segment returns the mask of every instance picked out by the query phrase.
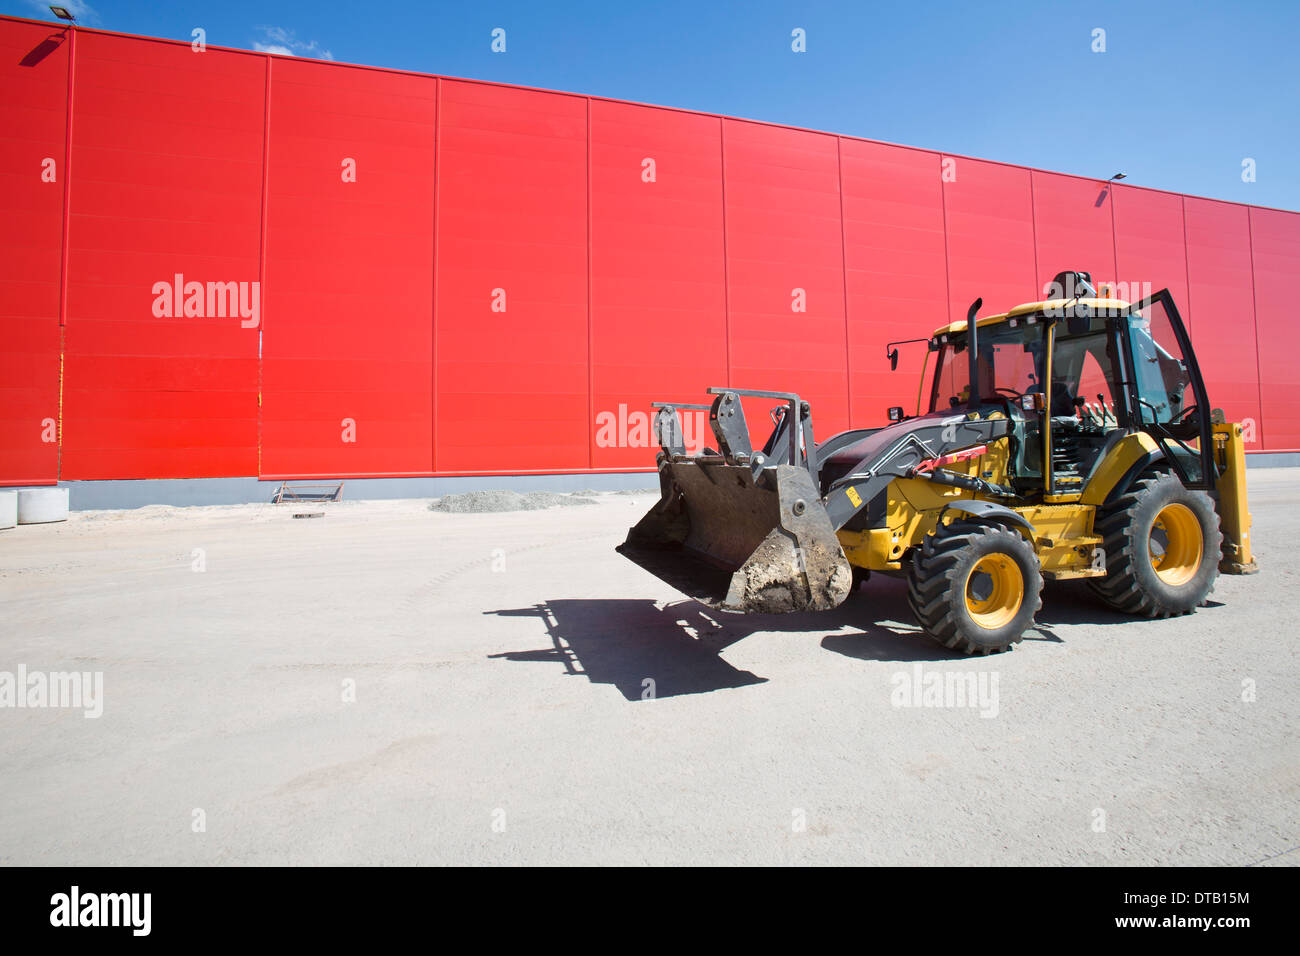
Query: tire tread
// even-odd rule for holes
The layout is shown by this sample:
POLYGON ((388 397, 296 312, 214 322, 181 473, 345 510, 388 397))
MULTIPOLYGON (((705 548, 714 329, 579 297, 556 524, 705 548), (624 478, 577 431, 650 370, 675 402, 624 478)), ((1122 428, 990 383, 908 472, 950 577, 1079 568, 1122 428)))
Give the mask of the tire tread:
MULTIPOLYGON (((971 549, 988 547, 992 538, 1012 539, 1028 551, 1035 564, 1037 560, 1032 548, 1018 533, 1004 526, 959 519, 947 525, 941 525, 925 538, 914 554, 907 578, 907 596, 909 605, 922 629, 944 647, 970 654, 986 654, 1004 651, 1023 638, 1023 632, 997 644, 981 644, 965 636, 959 628, 951 596, 954 587, 953 572, 971 549)), ((1033 602, 1033 615, 1041 609, 1042 577, 1038 575, 1036 589, 1028 589, 1023 600, 1033 602)))
MULTIPOLYGON (((1161 471, 1145 473, 1107 509, 1099 509, 1094 525, 1094 532, 1102 539, 1107 571, 1106 578, 1092 578, 1089 583, 1092 589, 1109 607, 1120 612, 1155 619, 1189 614, 1194 608, 1181 609, 1171 606, 1156 593, 1143 587, 1133 567, 1140 553, 1146 561, 1146 541, 1136 542, 1134 532, 1134 511, 1150 494, 1161 494, 1160 484, 1179 480, 1170 473, 1161 471)), ((1217 513, 1212 532, 1203 543, 1205 553, 1215 556, 1216 570, 1208 587, 1211 593, 1217 572, 1217 557, 1222 551, 1222 534, 1218 524, 1217 513)), ((1208 597, 1202 597, 1196 604, 1203 607, 1208 597)))

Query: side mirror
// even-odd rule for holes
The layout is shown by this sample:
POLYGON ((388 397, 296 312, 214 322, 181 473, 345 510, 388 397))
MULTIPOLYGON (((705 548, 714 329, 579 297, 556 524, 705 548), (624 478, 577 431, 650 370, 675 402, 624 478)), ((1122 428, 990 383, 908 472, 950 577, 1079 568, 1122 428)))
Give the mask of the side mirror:
POLYGON ((904 409, 900 406, 893 406, 888 409, 888 420, 891 422, 899 422, 904 420, 905 416, 904 409))
POLYGON ((887 354, 891 365, 891 371, 896 370, 897 368, 899 353, 897 348, 889 349, 887 354))

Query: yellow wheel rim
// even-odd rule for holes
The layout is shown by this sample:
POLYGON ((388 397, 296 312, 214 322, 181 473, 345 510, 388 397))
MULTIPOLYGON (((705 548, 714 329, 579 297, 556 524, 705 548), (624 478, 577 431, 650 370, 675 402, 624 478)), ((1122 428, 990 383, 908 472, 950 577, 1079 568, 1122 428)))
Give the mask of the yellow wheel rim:
POLYGON ((984 555, 972 568, 965 582, 964 595, 967 612, 978 626, 991 630, 1001 628, 1014 619, 1022 604, 1024 589, 1024 580, 1020 568, 1010 556, 1002 553, 984 555))
POLYGON ((1152 565, 1161 581, 1170 586, 1181 586, 1191 580, 1198 571, 1203 555, 1203 544, 1200 523, 1192 510, 1182 503, 1170 503, 1157 514, 1149 536, 1148 551, 1152 565))

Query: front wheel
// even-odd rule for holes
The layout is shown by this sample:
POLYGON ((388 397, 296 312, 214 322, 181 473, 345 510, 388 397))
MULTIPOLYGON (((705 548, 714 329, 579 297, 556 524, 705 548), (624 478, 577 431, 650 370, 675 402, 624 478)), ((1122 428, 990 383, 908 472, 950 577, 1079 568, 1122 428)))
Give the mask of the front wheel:
POLYGON ((1139 479, 1113 506, 1098 513, 1094 529, 1103 540, 1106 577, 1092 580, 1092 588, 1110 607, 1126 613, 1155 618, 1189 613, 1206 600, 1217 578, 1222 539, 1217 512, 1208 494, 1187 489, 1175 475, 1159 474, 1139 479))
POLYGON ((920 626, 941 645, 970 654, 987 654, 1005 651, 1024 637, 1041 605, 1042 576, 1038 559, 1031 545, 1020 534, 1004 526, 957 519, 927 535, 913 557, 908 577, 908 600, 920 626))

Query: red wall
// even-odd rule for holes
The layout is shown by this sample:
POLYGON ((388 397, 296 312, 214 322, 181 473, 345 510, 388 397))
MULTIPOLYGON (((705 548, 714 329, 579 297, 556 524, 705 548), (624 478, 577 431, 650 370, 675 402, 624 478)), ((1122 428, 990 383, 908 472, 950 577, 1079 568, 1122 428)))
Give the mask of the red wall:
MULTIPOLYGON (((1030 171, 1022 168, 944 155, 941 176, 946 227, 947 268, 950 320, 965 319, 968 307, 977 297, 983 299, 982 312, 996 312, 1021 302, 1037 300, 1041 295, 1035 257, 1033 196, 1030 171)), ((1088 268, 1074 262, 1061 268, 1088 268)))
POLYGON ((1186 196, 1184 210, 1187 245, 1188 297, 1181 311, 1187 313, 1192 340, 1214 405, 1223 409, 1228 420, 1246 424, 1246 438, 1251 438, 1249 423, 1256 425, 1253 447, 1266 447, 1268 424, 1262 418, 1259 397, 1258 357, 1253 298, 1253 272, 1248 207, 1186 196))
POLYGON ((258 280, 266 59, 251 53, 199 54, 182 45, 78 31, 74 70, 69 241, 67 263, 61 478, 197 477, 256 473, 257 465, 257 337, 227 317, 156 317, 154 285, 183 274, 186 282, 258 280))
POLYGON ((901 370, 916 368, 926 354, 923 344, 900 346, 899 372, 891 372, 885 346, 890 341, 924 337, 949 321, 943 201, 939 156, 934 153, 841 138, 840 155, 843 205, 851 409, 852 425, 859 427, 879 423, 886 409, 897 404, 913 412, 917 399, 917 382, 901 370))
POLYGON ((843 239, 840 204, 837 139, 832 136, 724 118, 723 139, 730 381, 740 387, 796 392, 812 405, 814 420, 823 435, 848 428, 847 337, 844 304, 843 239))
POLYGON ((888 405, 914 406, 922 347, 903 346, 899 371, 891 374, 883 346, 960 318, 976 295, 990 312, 1037 298, 1057 271, 1078 267, 1135 289, 1171 287, 1196 340, 1214 405, 1253 425, 1251 451, 1300 450, 1300 417, 1288 400, 1300 377, 1284 350, 1260 345, 1289 339, 1288 281, 1300 272, 1300 214, 1219 202, 786 127, 594 98, 158 41, 0 18, 0 205, 7 227, 0 240, 0 484, 35 484, 67 479, 257 476, 261 478, 650 470, 655 446, 648 431, 651 400, 704 401, 709 384, 799 391, 812 405, 818 434, 882 423, 888 405), (231 315, 156 316, 154 284, 186 281, 258 284, 258 322, 231 315), (54 182, 42 180, 45 159, 54 159, 54 182))
POLYGON ((1257 349, 1261 407, 1267 411, 1266 448, 1300 451, 1300 405, 1296 404, 1297 366, 1293 350, 1297 327, 1294 283, 1300 274, 1300 231, 1295 213, 1253 208, 1249 210, 1253 267, 1256 330, 1259 342, 1266 345, 1257 349))
POLYGON ((439 122, 439 173, 437 206, 436 391, 435 459, 439 472, 582 470, 590 467, 588 379, 589 347, 586 98, 451 80, 442 80, 439 122))
POLYGON ((61 349, 60 302, 64 193, 66 182, 66 118, 69 54, 61 32, 39 24, 0 22, 0 193, 0 337, 0 484, 49 484, 58 479, 59 359, 61 349))
POLYGON ((1057 174, 1033 172, 1031 176, 1033 198, 1035 258, 1038 289, 1045 289, 1064 268, 1060 263, 1075 261, 1088 262, 1094 282, 1112 282, 1116 280, 1114 230, 1109 190, 1095 181, 1057 174))
MULTIPOLYGON (((590 104, 591 324, 592 465, 604 469, 644 469, 657 450, 649 431, 652 400, 702 402, 706 388, 727 381, 727 304, 724 257, 721 122, 719 118, 594 99, 590 104)), ((697 414, 687 437, 697 441, 710 432, 697 414)))
POLYGON ((264 277, 266 320, 263 328, 261 474, 266 477, 429 474, 433 468, 433 234, 437 79, 278 58, 272 60, 264 277))
POLYGON ((1187 284, 1187 264, 1183 196, 1117 185, 1112 187, 1115 223, 1115 250, 1117 265, 1117 281, 1132 301, 1164 288, 1170 289, 1185 322, 1189 324, 1187 284))

